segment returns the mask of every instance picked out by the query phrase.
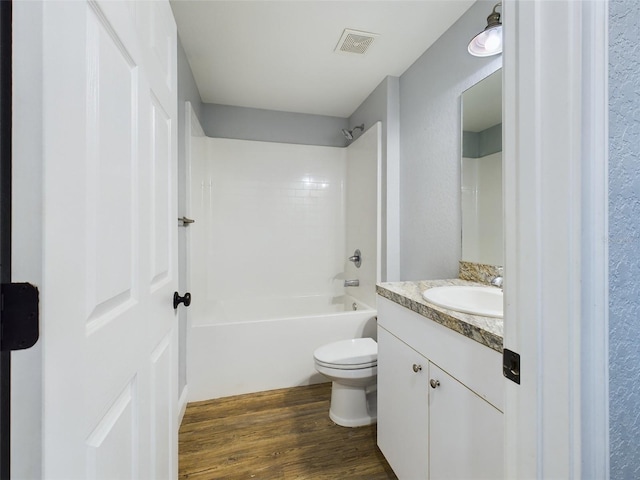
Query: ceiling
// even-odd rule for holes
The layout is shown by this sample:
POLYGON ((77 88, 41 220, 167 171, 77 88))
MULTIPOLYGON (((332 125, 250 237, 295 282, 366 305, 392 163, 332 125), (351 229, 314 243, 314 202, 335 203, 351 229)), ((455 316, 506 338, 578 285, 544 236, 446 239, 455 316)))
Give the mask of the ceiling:
POLYGON ((387 75, 399 76, 473 4, 475 0, 392 0, 323 1, 303 0, 276 1, 216 0, 171 0, 180 37, 202 98, 203 102, 293 112, 344 117, 349 117, 387 75), (333 52, 345 28, 380 34, 364 55, 333 52))

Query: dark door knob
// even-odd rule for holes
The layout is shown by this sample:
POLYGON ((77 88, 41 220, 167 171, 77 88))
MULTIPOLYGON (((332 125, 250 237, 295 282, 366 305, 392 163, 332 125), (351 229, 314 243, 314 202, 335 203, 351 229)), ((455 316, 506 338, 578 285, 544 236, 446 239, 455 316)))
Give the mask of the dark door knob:
POLYGON ((175 309, 177 309, 180 303, 183 303, 185 307, 189 306, 191 302, 191 295, 188 291, 185 295, 181 297, 178 292, 174 292, 173 303, 174 310, 175 309))

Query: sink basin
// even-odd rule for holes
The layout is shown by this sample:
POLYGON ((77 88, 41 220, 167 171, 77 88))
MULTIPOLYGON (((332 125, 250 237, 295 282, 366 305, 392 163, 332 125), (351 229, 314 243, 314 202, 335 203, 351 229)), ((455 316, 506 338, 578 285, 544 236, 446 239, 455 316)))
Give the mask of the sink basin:
POLYGON ((425 290, 422 295, 426 301, 435 305, 459 312, 499 318, 503 318, 503 292, 499 289, 495 287, 465 286, 445 286, 443 287, 436 287, 425 290))

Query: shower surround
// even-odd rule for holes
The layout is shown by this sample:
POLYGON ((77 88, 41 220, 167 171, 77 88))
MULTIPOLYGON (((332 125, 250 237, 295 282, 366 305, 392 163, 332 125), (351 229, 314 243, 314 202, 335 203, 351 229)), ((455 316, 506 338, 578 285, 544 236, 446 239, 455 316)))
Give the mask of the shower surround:
POLYGON ((378 229, 379 219, 378 184, 380 128, 377 124, 346 148, 299 145, 191 136, 189 216, 197 220, 189 228, 189 279, 193 302, 190 308, 187 355, 187 380, 190 402, 198 400, 327 381, 315 372, 312 353, 316 347, 336 340, 375 335, 375 284, 379 274, 378 229), (363 265, 359 270, 347 259, 357 247, 362 251, 363 265), (344 279, 360 279, 360 287, 344 287, 344 279))

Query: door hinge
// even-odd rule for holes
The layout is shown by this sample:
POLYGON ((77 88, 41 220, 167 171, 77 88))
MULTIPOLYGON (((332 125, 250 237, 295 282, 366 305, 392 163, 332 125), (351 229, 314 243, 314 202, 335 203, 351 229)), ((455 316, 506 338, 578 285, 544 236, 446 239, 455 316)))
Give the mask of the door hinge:
POLYGON ((1 297, 0 312, 1 331, 0 338, 0 349, 4 351, 20 350, 32 347, 37 341, 39 337, 39 293, 37 287, 27 283, 8 283, 1 285, 0 292, 1 297))
POLYGON ((507 378, 520 385, 520 355, 517 353, 507 349, 503 349, 503 375, 507 378))

